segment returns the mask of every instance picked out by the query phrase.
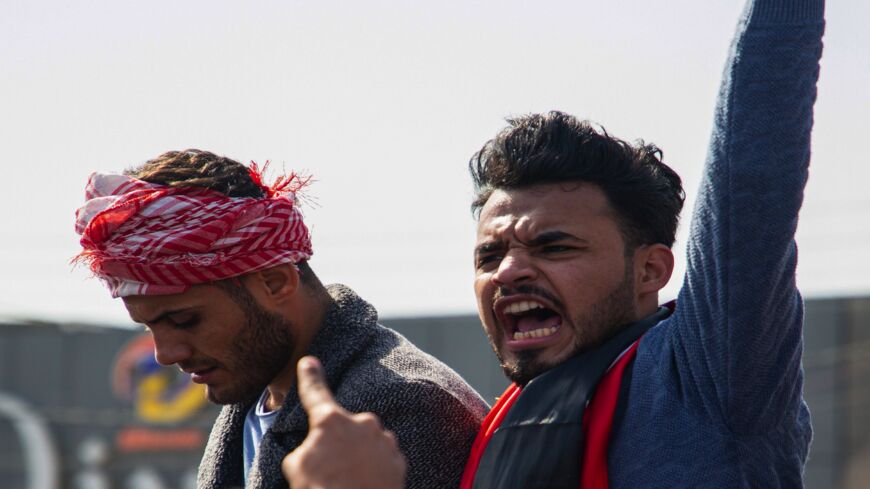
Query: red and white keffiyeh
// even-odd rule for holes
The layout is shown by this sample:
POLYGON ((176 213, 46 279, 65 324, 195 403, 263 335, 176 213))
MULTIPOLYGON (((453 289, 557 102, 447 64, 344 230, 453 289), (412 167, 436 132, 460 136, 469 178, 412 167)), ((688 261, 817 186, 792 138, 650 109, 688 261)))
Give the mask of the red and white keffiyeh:
POLYGON ((113 297, 181 293, 191 285, 216 281, 287 263, 293 264, 309 259, 312 253, 310 236, 297 205, 296 192, 309 181, 294 174, 281 178, 271 186, 262 185, 260 168, 252 163, 251 176, 266 192, 267 198, 234 198, 202 187, 170 187, 148 183, 125 175, 93 173, 86 186, 86 203, 76 212, 76 232, 80 234, 83 250, 73 261, 87 263, 96 276, 104 280, 113 297))

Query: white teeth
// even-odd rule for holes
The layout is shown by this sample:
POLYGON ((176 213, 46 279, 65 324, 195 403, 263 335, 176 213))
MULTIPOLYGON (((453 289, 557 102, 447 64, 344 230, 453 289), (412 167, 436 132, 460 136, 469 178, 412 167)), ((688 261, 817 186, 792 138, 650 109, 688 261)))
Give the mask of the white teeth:
POLYGON ((506 307, 505 312, 512 314, 519 314, 531 310, 544 307, 543 305, 535 301, 522 301, 510 304, 506 307))
POLYGON ((541 328, 534 330, 523 332, 518 331, 513 334, 513 340, 520 340, 532 338, 539 338, 552 335, 557 331, 557 327, 551 327, 547 328, 541 328))

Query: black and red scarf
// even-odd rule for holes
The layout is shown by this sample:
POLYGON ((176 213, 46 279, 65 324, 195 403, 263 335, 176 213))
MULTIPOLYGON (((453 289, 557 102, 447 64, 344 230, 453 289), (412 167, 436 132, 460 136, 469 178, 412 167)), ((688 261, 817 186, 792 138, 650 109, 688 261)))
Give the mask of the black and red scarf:
POLYGON ((650 328, 669 315, 672 310, 663 306, 654 314, 628 325, 612 338, 596 349, 579 354, 533 379, 524 387, 511 384, 484 420, 472 448, 459 489, 608 489, 607 450, 622 385, 630 371, 640 337, 650 328))

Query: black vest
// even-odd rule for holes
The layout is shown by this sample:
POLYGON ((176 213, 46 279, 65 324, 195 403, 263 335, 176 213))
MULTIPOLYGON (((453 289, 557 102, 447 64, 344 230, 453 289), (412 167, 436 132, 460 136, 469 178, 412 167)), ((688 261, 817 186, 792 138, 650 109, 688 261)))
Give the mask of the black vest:
POLYGON ((628 325, 612 338, 593 350, 581 353, 536 377, 526 385, 485 448, 474 479, 473 489, 578 489, 580 482, 580 468, 583 446, 582 418, 586 406, 593 394, 598 383, 615 359, 650 328, 669 315, 671 311, 662 306, 656 313, 628 325))

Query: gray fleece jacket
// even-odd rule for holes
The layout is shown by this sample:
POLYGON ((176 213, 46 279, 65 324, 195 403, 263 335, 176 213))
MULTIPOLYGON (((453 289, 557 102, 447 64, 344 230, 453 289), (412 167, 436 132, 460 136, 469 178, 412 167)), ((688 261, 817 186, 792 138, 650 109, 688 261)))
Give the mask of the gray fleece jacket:
MULTIPOLYGON (((376 310, 347 287, 340 285, 329 285, 328 290, 334 301, 308 351, 322 361, 328 383, 338 403, 351 412, 373 412, 381 418, 386 428, 394 432, 408 463, 407 489, 458 487, 468 452, 488 407, 479 395, 448 367, 417 348, 397 333, 378 324, 376 310)), ((285 455, 301 444, 307 433, 307 417, 295 389, 289 393, 273 426, 264 436, 246 485, 243 479, 242 431, 245 415, 256 400, 225 406, 214 424, 198 474, 198 489, 245 487, 251 489, 282 488, 288 487, 280 471, 280 463, 285 455)))

